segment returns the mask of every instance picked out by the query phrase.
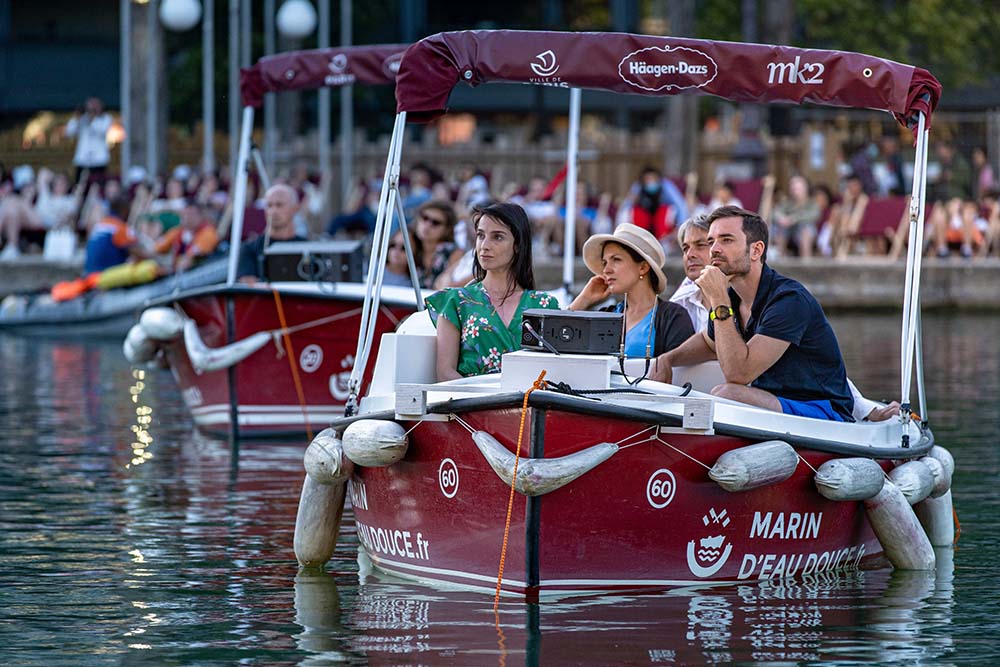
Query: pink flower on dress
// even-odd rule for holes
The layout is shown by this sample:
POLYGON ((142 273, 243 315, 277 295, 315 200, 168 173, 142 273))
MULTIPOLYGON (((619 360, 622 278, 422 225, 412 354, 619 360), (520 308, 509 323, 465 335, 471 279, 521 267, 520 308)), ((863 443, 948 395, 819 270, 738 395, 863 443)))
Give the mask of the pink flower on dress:
POLYGON ((544 294, 539 297, 539 303, 540 307, 547 308, 552 299, 551 295, 544 294))
POLYGON ((461 339, 464 342, 470 339, 475 339, 479 334, 479 326, 476 321, 476 317, 471 314, 463 327, 462 326, 461 339))

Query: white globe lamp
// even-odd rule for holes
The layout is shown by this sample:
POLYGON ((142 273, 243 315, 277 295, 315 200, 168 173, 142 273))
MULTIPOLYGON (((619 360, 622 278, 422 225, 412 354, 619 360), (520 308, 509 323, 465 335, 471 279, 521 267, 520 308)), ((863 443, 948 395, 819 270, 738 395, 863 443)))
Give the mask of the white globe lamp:
POLYGON ((313 32, 317 23, 317 14, 312 4, 306 0, 286 0, 279 9, 276 16, 276 24, 279 32, 286 37, 295 38, 305 38, 313 32))
POLYGON ((200 0, 163 0, 159 9, 159 17, 164 26, 170 30, 177 31, 186 31, 197 25, 201 19, 202 9, 200 0))

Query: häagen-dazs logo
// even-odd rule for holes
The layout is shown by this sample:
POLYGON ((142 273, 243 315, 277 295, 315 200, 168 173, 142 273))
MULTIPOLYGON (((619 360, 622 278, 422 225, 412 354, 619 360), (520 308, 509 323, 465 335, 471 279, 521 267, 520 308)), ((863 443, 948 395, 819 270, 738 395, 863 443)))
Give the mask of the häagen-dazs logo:
POLYGON ((531 63, 531 69, 537 76, 544 77, 550 77, 560 68, 556 62, 556 57, 551 49, 536 55, 536 59, 540 63, 531 63))
MULTIPOLYGON (((689 541, 687 547, 687 559, 689 568, 694 575, 701 578, 712 576, 720 570, 727 561, 732 551, 732 544, 726 544, 726 536, 722 534, 707 536, 689 541)), ((702 519, 706 531, 713 532, 725 528, 729 525, 730 520, 725 509, 718 513, 712 507, 702 519)))
POLYGON ((715 61, 707 54, 699 50, 683 46, 673 47, 649 47, 632 52, 623 58, 619 64, 619 74, 626 83, 641 89, 653 92, 699 88, 705 86, 715 79, 718 74, 718 67, 715 61))

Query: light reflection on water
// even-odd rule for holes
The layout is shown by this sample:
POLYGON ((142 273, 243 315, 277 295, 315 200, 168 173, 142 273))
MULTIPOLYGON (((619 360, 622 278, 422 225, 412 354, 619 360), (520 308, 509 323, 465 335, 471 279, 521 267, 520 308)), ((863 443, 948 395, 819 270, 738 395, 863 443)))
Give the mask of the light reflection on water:
MULTIPOLYGON (((0 661, 4 664, 249 664, 253 665, 402 664, 619 664, 664 665, 707 662, 816 661, 828 664, 988 663, 995 657, 998 632, 997 441, 1000 434, 1000 318, 928 315, 924 322, 930 411, 937 438, 956 455, 955 499, 964 533, 956 553, 939 552, 938 573, 859 572, 792 582, 676 590, 656 595, 583 597, 532 605, 505 601, 496 620, 488 596, 434 589, 358 573, 355 532, 348 513, 338 550, 326 573, 297 573, 291 547, 304 443, 243 444, 235 463, 228 444, 195 435, 169 373, 151 372, 140 378, 123 362, 118 345, 60 344, 0 336, 0 569, 0 661)), ((872 398, 898 396, 898 316, 839 315, 833 318, 853 380, 872 398)))

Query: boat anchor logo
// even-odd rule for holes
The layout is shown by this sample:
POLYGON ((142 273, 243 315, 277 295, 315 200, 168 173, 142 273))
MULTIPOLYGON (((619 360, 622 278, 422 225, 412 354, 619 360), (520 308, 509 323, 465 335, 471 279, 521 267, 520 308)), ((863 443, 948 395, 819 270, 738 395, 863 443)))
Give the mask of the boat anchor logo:
MULTIPOLYGON (((690 571, 696 576, 702 578, 708 577, 717 573, 727 561, 732 551, 732 544, 726 544, 726 536, 720 533, 689 541, 687 547, 687 560, 690 571)), ((714 508, 710 508, 709 512, 701 518, 706 529, 713 532, 729 525, 730 519, 725 509, 717 513, 714 508)))

